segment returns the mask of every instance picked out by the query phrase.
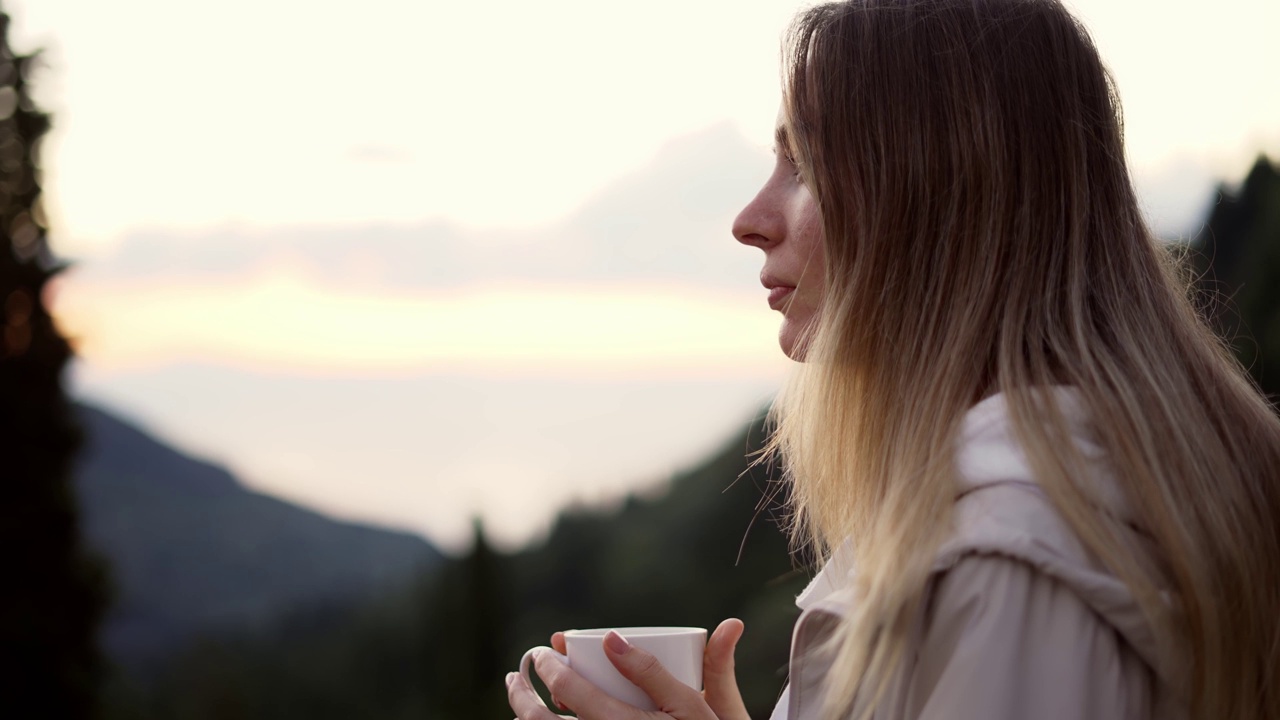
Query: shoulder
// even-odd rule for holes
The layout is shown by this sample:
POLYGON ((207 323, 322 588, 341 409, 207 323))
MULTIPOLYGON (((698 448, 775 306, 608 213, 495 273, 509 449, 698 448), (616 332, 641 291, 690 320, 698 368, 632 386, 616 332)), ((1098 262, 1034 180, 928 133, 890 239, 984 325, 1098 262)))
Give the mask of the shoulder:
POLYGON ((949 569, 933 574, 923 599, 921 637, 929 642, 932 650, 947 650, 964 638, 971 640, 981 636, 993 641, 1009 638, 1018 633, 1028 636, 1070 625, 1085 629, 1103 626, 1100 619, 1070 587, 1021 559, 1007 555, 975 552, 960 556, 949 569), (1019 626, 1018 618, 1043 621, 1030 626, 1019 626))
POLYGON ((1133 718, 1147 716, 1152 698, 1151 672, 1120 636, 1070 587, 1026 562, 1004 554, 974 553, 963 554, 950 568, 935 575, 929 586, 903 699, 906 717, 997 718, 1028 717, 1057 718, 1133 718))
MULTIPOLYGON (((1157 644, 1130 589, 1084 543, 1039 484, 1017 439, 1001 395, 981 401, 966 415, 956 450, 957 487, 950 532, 937 551, 933 564, 934 574, 947 574, 962 561, 973 556, 1016 561, 1060 585, 1119 632, 1147 660, 1156 664, 1157 644)), ((1091 495, 1098 511, 1119 520, 1123 542, 1132 544, 1133 555, 1155 557, 1155 548, 1141 531, 1116 478, 1073 389, 1059 387, 1048 391, 1070 424, 1071 440, 1084 458, 1087 477, 1079 478, 1080 486, 1091 495)))
MULTIPOLYGON (((951 519, 951 530, 934 557, 932 586, 958 585, 977 571, 989 573, 1002 566, 1009 580, 1029 574, 1069 595, 1115 631, 1151 666, 1159 666, 1158 644, 1129 587, 1090 551, 1036 480, 1012 429, 1002 396, 992 396, 973 408, 965 419, 957 449, 958 488, 951 519)), ((1058 388, 1052 391, 1070 424, 1072 439, 1088 462, 1084 486, 1094 489, 1098 511, 1123 520, 1120 530, 1124 542, 1131 543, 1135 554, 1154 557, 1154 547, 1138 528, 1110 466, 1070 389, 1058 388)))

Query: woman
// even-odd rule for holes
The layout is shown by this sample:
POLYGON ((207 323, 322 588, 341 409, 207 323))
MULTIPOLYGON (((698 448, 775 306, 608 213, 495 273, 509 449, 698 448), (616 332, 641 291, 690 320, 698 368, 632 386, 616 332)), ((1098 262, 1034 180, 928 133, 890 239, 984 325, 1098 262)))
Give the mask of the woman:
MULTIPOLYGON (((857 0, 817 7, 799 16, 788 35, 775 173, 733 224, 738 241, 763 249, 770 304, 782 313, 781 346, 802 365, 772 411, 777 424, 770 447, 791 474, 796 539, 811 542, 827 564, 801 599, 787 690, 774 718, 1280 718, 1280 420, 1194 311, 1175 265, 1144 224, 1127 172, 1115 90, 1087 34, 1056 0, 857 0)), ((610 652, 616 664, 675 718, 745 718, 732 681, 732 650, 742 626, 730 620, 708 642, 705 694, 679 688, 640 651, 610 652)), ((559 701, 586 719, 633 716, 550 658, 536 666, 559 701)), ((553 718, 518 678, 509 684, 512 705, 523 720, 553 718)))

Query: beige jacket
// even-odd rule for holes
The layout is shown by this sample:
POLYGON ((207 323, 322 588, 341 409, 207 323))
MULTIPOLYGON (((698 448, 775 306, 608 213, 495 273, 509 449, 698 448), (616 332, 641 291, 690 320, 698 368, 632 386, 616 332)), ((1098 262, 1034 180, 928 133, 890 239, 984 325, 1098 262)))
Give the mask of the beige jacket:
MULTIPOLYGON (((954 511, 954 534, 940 547, 905 664, 874 711, 874 720, 1013 720, 1118 720, 1186 717, 1169 678, 1170 659, 1158 657, 1155 640, 1128 588, 1088 553, 1033 480, 1025 457, 1014 441, 1001 395, 980 402, 965 417, 957 456, 962 484, 954 511)), ((789 683, 771 716, 772 720, 813 720, 821 716, 821 688, 828 666, 810 652, 830 633, 848 606, 849 550, 840 549, 796 601, 802 611, 793 634, 789 683)), ((1074 440, 1093 459, 1105 492, 1101 500, 1122 517, 1133 517, 1106 472, 1070 389, 1054 389, 1071 420, 1074 440)), ((1132 542, 1145 543, 1135 531, 1132 542)))

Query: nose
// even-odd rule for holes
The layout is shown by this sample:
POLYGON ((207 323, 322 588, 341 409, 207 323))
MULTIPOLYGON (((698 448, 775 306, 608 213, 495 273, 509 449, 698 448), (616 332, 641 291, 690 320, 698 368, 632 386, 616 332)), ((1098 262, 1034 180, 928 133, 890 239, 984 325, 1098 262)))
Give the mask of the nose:
POLYGON ((750 202, 739 213, 732 224, 732 232, 735 239, 742 244, 763 249, 776 244, 782 240, 786 228, 775 193, 771 191, 772 182, 766 184, 750 202))

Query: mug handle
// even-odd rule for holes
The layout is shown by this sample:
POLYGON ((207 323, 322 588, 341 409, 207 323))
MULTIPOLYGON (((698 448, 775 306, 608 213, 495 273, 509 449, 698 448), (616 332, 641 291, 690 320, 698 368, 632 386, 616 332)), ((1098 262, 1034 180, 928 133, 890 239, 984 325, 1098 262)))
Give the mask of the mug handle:
POLYGON ((524 680, 535 693, 537 692, 531 681, 530 670, 535 655, 540 652, 550 653, 567 666, 569 665, 569 661, 568 657, 552 648, 544 646, 538 646, 530 649, 522 656, 519 667, 519 671, 524 680))

